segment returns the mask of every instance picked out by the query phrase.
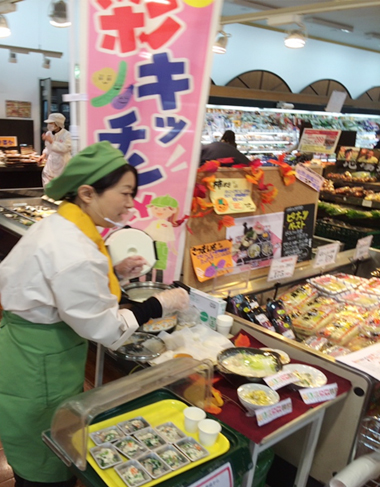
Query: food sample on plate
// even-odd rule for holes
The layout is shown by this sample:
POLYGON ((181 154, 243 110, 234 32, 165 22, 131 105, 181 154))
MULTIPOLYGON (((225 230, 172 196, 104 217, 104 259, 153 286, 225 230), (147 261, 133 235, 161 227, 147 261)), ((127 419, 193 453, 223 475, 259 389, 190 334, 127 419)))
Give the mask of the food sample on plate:
POLYGON ((134 433, 134 436, 146 446, 150 449, 155 449, 165 444, 166 443, 164 439, 152 428, 145 428, 134 433))
POLYGON ((169 465, 171 469, 175 470, 190 462, 189 459, 179 452, 175 447, 171 445, 167 445, 156 451, 157 455, 161 458, 169 465))
POLYGON ((205 448, 204 448, 196 441, 192 438, 188 437, 177 442, 177 447, 192 461, 196 461, 210 454, 205 448))
POLYGON ((129 461, 116 467, 115 466, 115 470, 121 478, 128 486, 132 487, 136 487, 151 480, 151 478, 148 474, 138 462, 134 460, 129 461))
POLYGON ((115 447, 124 455, 131 459, 132 459, 148 451, 146 447, 134 438, 127 436, 114 443, 115 447))
POLYGON ((116 426, 112 426, 112 427, 105 428, 89 434, 94 443, 98 445, 104 443, 109 442, 113 442, 119 440, 123 436, 116 426))
POLYGON ((287 307, 292 308, 297 308, 304 305, 313 299, 318 295, 317 291, 314 287, 309 284, 299 285, 292 288, 285 293, 280 296, 280 299, 284 302, 287 307))
POLYGON ((172 315, 164 318, 154 319, 149 320, 147 323, 143 324, 141 328, 143 329, 143 331, 148 333, 151 332, 158 332, 168 330, 176 326, 177 324, 177 319, 176 315, 172 315))
POLYGON ((156 427, 156 429, 164 438, 169 443, 178 441, 180 439, 186 436, 183 432, 176 427, 173 423, 169 422, 167 422, 156 427))
POLYGON ((334 275, 325 274, 327 275, 318 276, 307 281, 322 292, 334 295, 348 290, 352 287, 347 286, 345 282, 338 279, 334 275))
POLYGON ((137 417, 132 419, 118 423, 117 425, 120 430, 125 434, 123 435, 128 435, 132 433, 141 429, 143 429, 150 426, 150 424, 142 417, 137 417))
POLYGON ((150 453, 139 458, 139 462, 149 474, 151 477, 156 478, 160 477, 164 475, 170 471, 169 466, 155 453, 150 453))
POLYGON ((299 387, 311 388, 316 387, 321 387, 327 383, 327 377, 321 371, 316 368, 309 366, 301 364, 289 364, 284 366, 284 370, 292 373, 296 376, 298 380, 293 384, 299 387))
POLYGON ((115 448, 111 443, 108 443, 91 448, 90 447, 90 452, 93 457, 100 468, 103 469, 109 468, 123 462, 121 457, 115 448))
POLYGON ((237 347, 235 348, 227 349, 219 353, 217 359, 223 370, 228 373, 232 373, 247 377, 256 378, 260 378, 275 374, 277 372, 281 369, 281 363, 278 356, 267 352, 243 347, 241 348, 237 347))
POLYGON ((254 384, 250 383, 241 385, 237 390, 239 398, 243 404, 248 403, 246 406, 258 406, 262 407, 269 406, 275 404, 279 401, 279 396, 277 392, 271 389, 267 386, 260 384, 254 384))

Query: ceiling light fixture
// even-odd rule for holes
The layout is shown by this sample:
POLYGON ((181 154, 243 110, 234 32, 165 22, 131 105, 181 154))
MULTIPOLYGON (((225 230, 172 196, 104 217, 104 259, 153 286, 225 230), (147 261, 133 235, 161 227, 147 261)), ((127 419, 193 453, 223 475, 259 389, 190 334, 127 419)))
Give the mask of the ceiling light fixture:
POLYGON ((284 42, 285 46, 289 48, 296 49, 302 48, 306 45, 307 34, 305 26, 302 22, 297 22, 297 23, 300 28, 301 29, 298 29, 292 30, 288 32, 286 38, 285 36, 284 42))
POLYGON ((222 54, 226 53, 227 44, 228 42, 228 38, 232 36, 229 34, 223 31, 224 30, 220 30, 219 29, 217 38, 213 46, 213 52, 218 54, 222 54))
POLYGON ((339 30, 343 32, 350 33, 354 31, 354 27, 350 25, 344 24, 337 22, 327 20, 316 17, 312 17, 306 20, 309 21, 315 24, 333 28, 334 29, 339 30))
POLYGON ((39 53, 43 55, 44 56, 51 58, 60 58, 64 55, 63 54, 62 52, 43 50, 44 49, 38 49, 22 47, 17 46, 7 45, 0 44, 0 49, 8 49, 13 52, 16 53, 24 54, 35 53, 39 53))
POLYGON ((365 34, 366 37, 376 39, 380 39, 380 33, 374 32, 369 32, 365 34))
POLYGON ((71 23, 68 18, 67 11, 67 6, 65 0, 57 0, 52 2, 50 8, 50 15, 49 13, 50 20, 50 24, 56 27, 62 28, 69 27, 71 23))
POLYGON ((3 15, 0 14, 0 38, 4 38, 10 36, 11 32, 6 19, 3 15))
POLYGON ((43 61, 42 67, 46 69, 50 69, 51 60, 48 58, 44 56, 43 61))
POLYGON ((11 63, 17 63, 17 56, 15 52, 10 51, 9 56, 8 62, 9 61, 11 63))

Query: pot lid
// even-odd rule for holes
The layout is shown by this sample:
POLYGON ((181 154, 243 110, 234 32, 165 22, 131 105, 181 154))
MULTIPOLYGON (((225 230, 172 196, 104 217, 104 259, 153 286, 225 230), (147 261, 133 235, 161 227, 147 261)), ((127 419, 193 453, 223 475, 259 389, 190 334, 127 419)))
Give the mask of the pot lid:
POLYGON ((113 265, 117 264, 126 258, 136 255, 142 256, 147 261, 147 265, 144 265, 140 276, 147 274, 152 268, 156 262, 156 255, 155 244, 152 238, 146 233, 144 231, 132 228, 124 228, 114 232, 105 240, 113 265))
POLYGON ((123 345, 113 352, 115 354, 119 357, 128 360, 143 362, 149 361, 159 356, 166 351, 165 343, 161 339, 154 335, 143 332, 135 332, 123 345))

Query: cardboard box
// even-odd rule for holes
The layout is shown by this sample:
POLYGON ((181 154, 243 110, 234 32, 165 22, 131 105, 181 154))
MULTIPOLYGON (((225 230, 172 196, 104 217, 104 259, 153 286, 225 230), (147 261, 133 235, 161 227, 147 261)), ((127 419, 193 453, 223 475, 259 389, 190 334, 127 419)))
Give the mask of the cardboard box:
POLYGON ((196 307, 200 312, 201 322, 207 325, 214 330, 216 330, 216 319, 218 315, 225 314, 226 308, 227 303, 223 299, 214 297, 206 293, 190 287, 190 303, 196 307))

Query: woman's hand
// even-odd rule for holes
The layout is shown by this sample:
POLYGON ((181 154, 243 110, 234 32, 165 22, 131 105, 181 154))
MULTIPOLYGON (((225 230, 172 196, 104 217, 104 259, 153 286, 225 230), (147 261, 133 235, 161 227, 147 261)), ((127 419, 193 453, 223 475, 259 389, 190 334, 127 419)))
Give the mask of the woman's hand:
POLYGON ((148 264, 146 260, 140 256, 136 255, 134 256, 128 257, 116 265, 114 267, 116 274, 121 278, 125 279, 129 279, 140 276, 144 266, 148 264))

